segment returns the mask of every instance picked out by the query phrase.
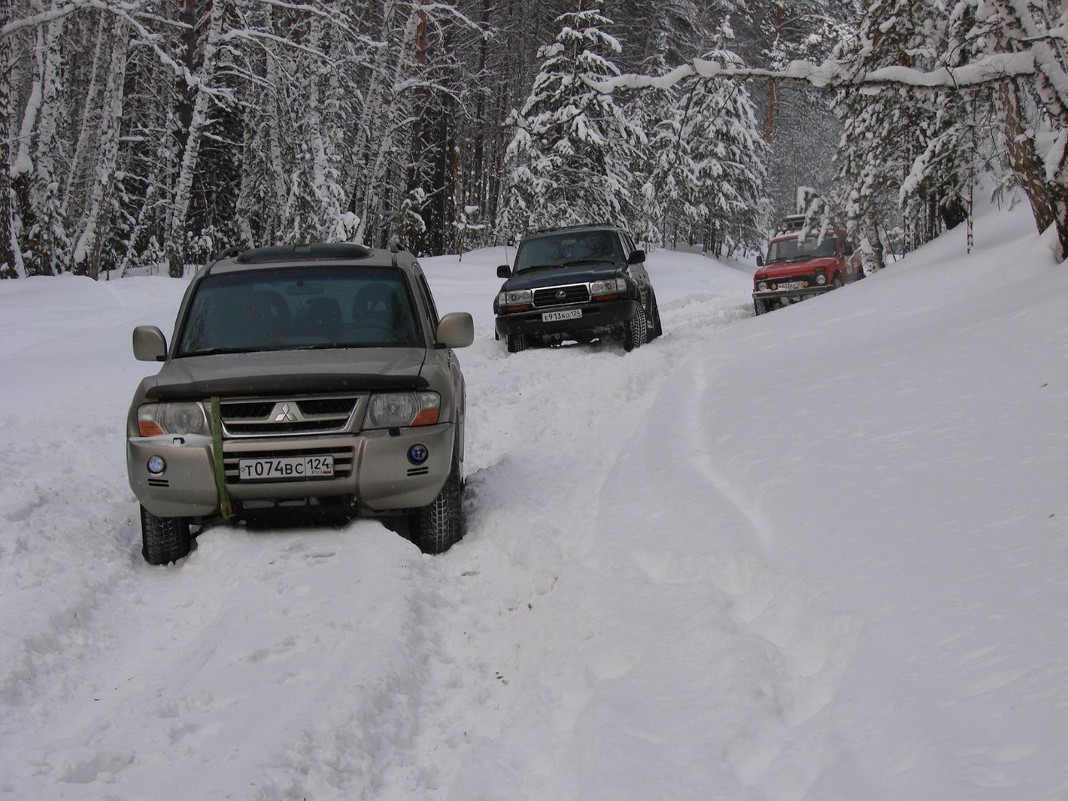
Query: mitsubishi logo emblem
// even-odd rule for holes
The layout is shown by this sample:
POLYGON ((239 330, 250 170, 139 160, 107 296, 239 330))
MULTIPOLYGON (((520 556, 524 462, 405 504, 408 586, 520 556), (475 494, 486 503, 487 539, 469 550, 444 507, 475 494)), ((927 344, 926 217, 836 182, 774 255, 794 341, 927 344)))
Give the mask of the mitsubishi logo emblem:
POLYGON ((274 418, 274 422, 287 422, 292 423, 298 420, 297 414, 292 411, 290 405, 287 403, 283 403, 279 406, 276 406, 277 413, 274 418))

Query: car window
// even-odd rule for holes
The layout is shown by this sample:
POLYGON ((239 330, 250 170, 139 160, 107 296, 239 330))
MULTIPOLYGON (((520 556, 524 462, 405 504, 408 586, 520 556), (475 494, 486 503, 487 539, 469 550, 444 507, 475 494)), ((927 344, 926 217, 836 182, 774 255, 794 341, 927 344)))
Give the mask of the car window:
POLYGON ((418 275, 418 285, 426 310, 426 316, 430 331, 435 333, 439 320, 439 316, 428 284, 424 275, 421 271, 418 275))
POLYGON ((780 240, 770 243, 767 258, 768 262, 797 260, 835 255, 836 250, 834 237, 828 236, 821 239, 816 236, 810 236, 802 240, 795 238, 780 240))
POLYGON ((200 354, 317 348, 369 347, 407 347, 423 345, 418 336, 414 306, 402 271, 390 267, 354 269, 341 266, 319 265, 210 275, 200 281, 181 327, 175 354, 180 357, 200 354))

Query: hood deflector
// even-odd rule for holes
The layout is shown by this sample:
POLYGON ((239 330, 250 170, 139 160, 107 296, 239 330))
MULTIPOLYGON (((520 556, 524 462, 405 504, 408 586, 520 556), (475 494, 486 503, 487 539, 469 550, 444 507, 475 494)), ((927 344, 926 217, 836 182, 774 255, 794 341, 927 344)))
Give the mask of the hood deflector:
POLYGON ((387 376, 371 374, 289 374, 233 377, 178 383, 163 383, 147 389, 146 398, 159 401, 198 400, 215 396, 225 397, 288 394, 314 394, 344 392, 379 391, 402 391, 421 390, 429 387, 428 380, 419 376, 387 376))

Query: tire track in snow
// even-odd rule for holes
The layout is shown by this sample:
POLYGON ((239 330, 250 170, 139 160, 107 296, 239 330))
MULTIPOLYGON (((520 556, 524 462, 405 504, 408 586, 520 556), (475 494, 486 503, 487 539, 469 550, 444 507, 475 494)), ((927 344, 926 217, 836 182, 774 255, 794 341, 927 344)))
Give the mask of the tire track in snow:
MULTIPOLYGON (((818 781, 821 768, 836 758, 819 718, 833 699, 854 647, 858 622, 845 616, 821 614, 818 593, 770 570, 760 552, 775 535, 758 505, 726 482, 708 445, 715 442, 715 410, 707 405, 706 388, 715 377, 707 363, 678 362, 665 379, 655 409, 671 408, 682 415, 647 414, 614 464, 597 501, 600 548, 589 566, 592 583, 604 576, 625 576, 627 593, 617 606, 590 613, 602 625, 598 644, 588 650, 598 681, 576 718, 576 731, 585 718, 620 717, 621 708, 632 713, 602 734, 599 751, 642 752, 647 757, 611 776, 592 775, 583 779, 588 787, 617 787, 621 794, 640 786, 654 764, 656 776, 693 773, 695 751, 703 755, 707 794, 735 786, 740 794, 757 787, 772 797, 801 798, 818 781), (640 701, 677 692, 684 685, 695 699, 694 711, 684 723, 658 715, 657 704, 640 701), (674 457, 674 468, 662 479, 650 468, 649 454, 674 457), (735 729, 715 725, 722 720, 745 722, 735 729), (605 671, 606 654, 618 653, 605 671), (701 702, 717 698, 702 714, 701 702), (657 524, 669 520, 670 531, 657 524)), ((590 598, 613 597, 607 588, 590 592, 590 598)))

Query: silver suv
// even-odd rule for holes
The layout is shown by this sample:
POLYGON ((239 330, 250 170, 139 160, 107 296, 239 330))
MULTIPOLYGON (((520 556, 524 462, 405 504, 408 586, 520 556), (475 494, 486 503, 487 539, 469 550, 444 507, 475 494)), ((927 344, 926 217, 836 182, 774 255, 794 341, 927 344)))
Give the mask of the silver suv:
POLYGON ((401 518, 412 540, 426 553, 442 553, 463 536, 462 491, 465 397, 464 378, 452 349, 472 344, 472 315, 458 312, 439 318, 425 277, 413 254, 343 243, 269 247, 226 255, 199 273, 190 283, 180 306, 170 349, 160 328, 142 325, 133 331, 133 352, 139 360, 164 362, 158 374, 141 380, 128 413, 127 458, 129 482, 140 503, 144 559, 157 565, 184 557, 192 547, 191 525, 218 519, 274 519, 289 512, 345 519, 360 514, 401 518))

